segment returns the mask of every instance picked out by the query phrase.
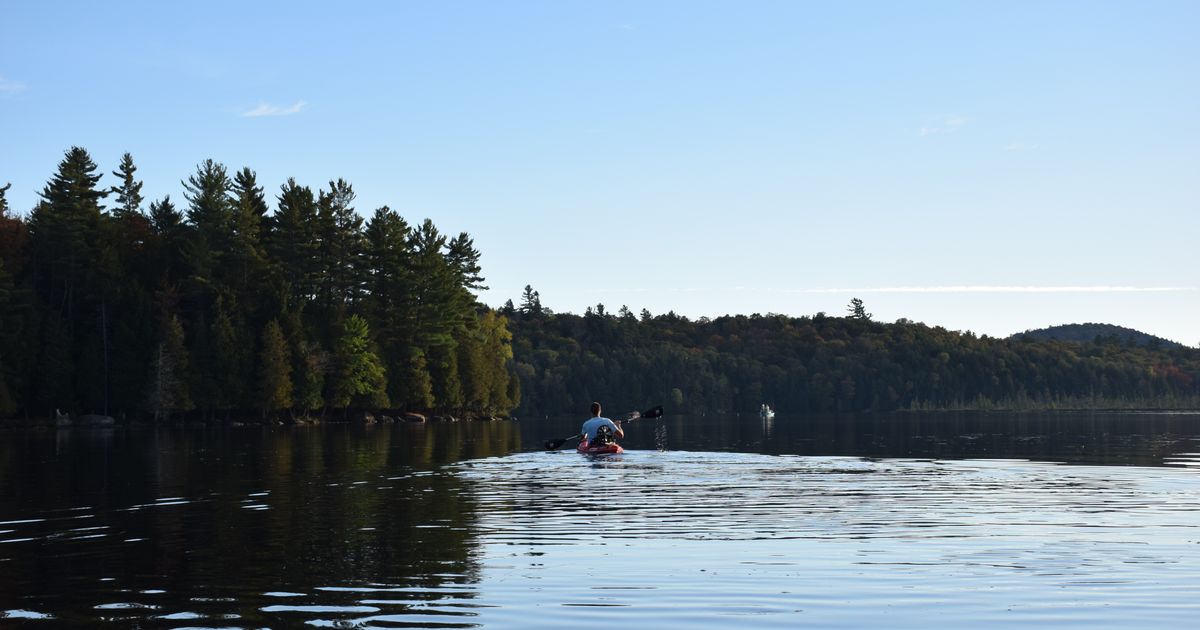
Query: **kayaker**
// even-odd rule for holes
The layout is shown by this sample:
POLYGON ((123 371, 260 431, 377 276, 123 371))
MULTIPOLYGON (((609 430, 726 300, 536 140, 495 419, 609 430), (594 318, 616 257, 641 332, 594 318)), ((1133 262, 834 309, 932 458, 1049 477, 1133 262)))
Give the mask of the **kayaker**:
POLYGON ((581 431, 584 440, 591 444, 593 439, 599 434, 608 431, 611 435, 612 439, 620 439, 624 438, 624 433, 620 425, 607 418, 601 416, 601 405, 597 402, 592 402, 590 408, 592 417, 583 423, 581 431))

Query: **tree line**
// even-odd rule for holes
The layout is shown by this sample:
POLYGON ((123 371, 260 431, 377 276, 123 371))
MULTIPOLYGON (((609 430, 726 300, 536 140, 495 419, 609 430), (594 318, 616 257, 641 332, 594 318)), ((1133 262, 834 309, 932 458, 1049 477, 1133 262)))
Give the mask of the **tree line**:
POLYGON ((511 319, 515 365, 523 391, 520 414, 584 413, 590 400, 604 400, 607 409, 635 409, 660 401, 676 412, 756 412, 764 401, 784 413, 889 411, 909 409, 1200 408, 1200 350, 1184 347, 1149 347, 1107 338, 1079 344, 1024 336, 1002 340, 903 320, 888 324, 875 321, 859 299, 852 301, 845 316, 790 317, 776 314, 690 319, 671 312, 655 316, 643 309, 638 316, 624 305, 615 314, 599 304, 581 315, 555 313, 542 306, 539 293, 528 286, 516 306, 509 301, 500 311, 511 319))
POLYGON ((609 409, 634 409, 661 403, 678 412, 754 412, 764 402, 786 413, 914 409, 1110 407, 1200 408, 1200 350, 1180 346, 1142 345, 1103 335, 1083 344, 1021 336, 1001 340, 912 322, 878 323, 857 298, 844 316, 739 315, 691 320, 671 312, 657 316, 596 305, 581 315, 551 312, 531 287, 497 312, 478 303, 475 293, 484 289, 478 251, 467 233, 447 238, 428 219, 415 226, 385 206, 365 219, 355 211, 353 187, 341 178, 316 191, 289 178, 270 202, 249 167, 232 173, 223 165, 207 159, 184 182, 180 206, 168 196, 145 205, 132 156, 125 154, 107 186, 88 152, 78 146, 68 150, 28 216, 13 215, 0 186, 0 416, 46 417, 55 411, 164 419, 170 417, 310 416, 359 409, 495 414, 581 413, 592 400, 603 400, 609 409))
POLYGON ((125 153, 108 187, 88 151, 75 146, 67 151, 27 217, 14 215, 0 187, 0 416, 44 417, 55 411, 160 419, 184 414, 207 419, 253 414, 300 417, 363 408, 460 413, 508 413, 520 400, 519 380, 512 377, 511 338, 506 318, 476 301, 476 292, 484 289, 478 253, 469 234, 443 235, 428 218, 415 226, 386 206, 377 209, 366 220, 355 211, 353 186, 339 178, 318 191, 288 178, 271 203, 250 167, 231 173, 224 165, 207 159, 183 182, 181 204, 167 196, 145 205, 132 156, 125 153))

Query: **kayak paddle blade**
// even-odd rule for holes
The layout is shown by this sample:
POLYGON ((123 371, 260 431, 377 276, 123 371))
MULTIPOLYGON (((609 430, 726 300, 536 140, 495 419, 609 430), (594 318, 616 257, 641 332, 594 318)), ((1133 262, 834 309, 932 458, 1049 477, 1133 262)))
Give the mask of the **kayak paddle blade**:
POLYGON ((655 406, 657 407, 641 412, 640 413, 640 417, 645 418, 657 418, 662 416, 664 412, 662 406, 655 406))

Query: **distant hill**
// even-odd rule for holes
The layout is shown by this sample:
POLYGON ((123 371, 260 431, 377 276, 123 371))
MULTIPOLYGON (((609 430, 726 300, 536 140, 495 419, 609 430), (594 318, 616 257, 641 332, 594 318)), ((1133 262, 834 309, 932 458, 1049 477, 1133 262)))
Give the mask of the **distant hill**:
POLYGON ((1173 348, 1183 347, 1182 344, 1133 329, 1109 324, 1086 323, 1082 324, 1069 324, 1027 331, 1013 335, 1012 338, 1017 339, 1027 337, 1040 340, 1047 339, 1070 342, 1088 343, 1099 340, 1146 347, 1173 348))

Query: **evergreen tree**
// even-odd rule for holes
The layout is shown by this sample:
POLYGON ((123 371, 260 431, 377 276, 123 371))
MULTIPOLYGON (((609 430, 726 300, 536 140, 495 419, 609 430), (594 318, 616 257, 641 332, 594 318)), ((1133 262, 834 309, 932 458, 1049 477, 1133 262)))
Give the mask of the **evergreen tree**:
POLYGON ((110 192, 116 195, 117 205, 114 209, 114 215, 119 218, 125 215, 141 214, 141 206, 143 199, 141 192, 144 183, 135 179, 136 168, 131 154, 127 152, 122 156, 122 160, 118 170, 111 173, 120 181, 120 185, 110 188, 110 192))
POLYGON ((330 405, 339 408, 346 408, 358 400, 377 406, 387 406, 386 383, 385 371, 377 355, 370 347, 369 328, 366 320, 356 314, 345 320, 342 334, 339 338, 334 350, 334 366, 330 386, 330 405))
POLYGON ((224 165, 208 159, 198 165, 196 172, 183 182, 184 196, 189 203, 187 211, 187 219, 203 238, 209 247, 213 248, 218 264, 231 247, 231 238, 234 232, 234 204, 231 196, 233 184, 224 165))
MULTIPOLYGON (((386 206, 377 209, 366 225, 365 274, 367 290, 365 310, 368 314, 379 343, 381 356, 389 378, 388 393, 394 403, 402 404, 417 402, 423 409, 425 397, 421 393, 422 388, 418 384, 412 392, 406 385, 411 379, 421 380, 416 374, 410 374, 413 351, 420 352, 415 346, 416 328, 416 306, 413 297, 415 287, 409 226, 402 217, 386 206)), ((421 367, 417 372, 424 372, 424 361, 421 357, 421 367)), ((428 374, 424 373, 424 380, 428 381, 428 374)))
POLYGON ((40 403, 46 407, 73 407, 80 403, 80 385, 89 395, 84 403, 98 410, 107 389, 107 356, 97 357, 108 348, 94 339, 107 333, 106 308, 115 271, 111 249, 104 240, 105 216, 100 202, 108 193, 96 187, 100 177, 89 154, 81 148, 73 147, 59 164, 58 171, 41 193, 41 201, 31 214, 29 224, 30 270, 36 297, 54 310, 54 316, 45 327, 41 345, 44 354, 41 364, 55 372, 54 377, 79 374, 81 382, 42 383, 40 403), (80 363, 88 367, 87 372, 76 369, 80 363), (97 382, 105 383, 95 396, 97 382), (60 397, 56 403, 49 396, 60 397))
POLYGON ((149 247, 149 257, 153 262, 153 269, 158 272, 158 284, 165 283, 173 285, 187 276, 187 266, 184 259, 184 251, 188 236, 183 214, 175 206, 168 195, 161 200, 150 204, 149 218, 153 240, 149 247))
POLYGON ((147 408, 153 415, 156 422, 170 417, 173 413, 184 412, 192 409, 188 383, 188 360, 183 328, 177 316, 172 315, 163 319, 151 366, 151 371, 149 379, 150 386, 147 396, 147 408))
POLYGON ((405 346, 403 360, 397 364, 395 375, 390 381, 389 390, 393 404, 405 409, 420 410, 430 409, 435 405, 432 381, 424 354, 421 349, 414 346, 405 346))
POLYGON ((486 410, 491 389, 490 384, 491 375, 485 356, 484 342, 478 318, 473 317, 469 325, 458 336, 456 344, 457 362, 462 403, 466 409, 486 410))
POLYGON ((77 307, 85 307, 98 290, 94 268, 98 255, 98 237, 103 209, 100 202, 108 193, 96 187, 101 177, 89 154, 82 148, 72 147, 60 163, 57 172, 41 193, 42 200, 31 213, 29 223, 31 258, 36 291, 45 303, 57 309, 65 321, 68 340, 72 339, 77 307))
POLYGON ((272 218, 270 236, 267 240, 268 253, 281 271, 282 276, 287 284, 290 297, 289 308, 299 308, 315 298, 317 281, 320 269, 316 236, 317 216, 317 203, 310 188, 300 186, 290 178, 281 188, 277 209, 272 218))
POLYGON ((852 298, 852 299, 848 307, 848 311, 852 319, 865 320, 870 320, 873 314, 865 312, 865 308, 862 300, 858 298, 852 298))
POLYGON ((262 295, 267 285, 268 260, 263 243, 264 235, 269 226, 268 208, 263 189, 257 183, 255 172, 248 168, 244 168, 235 174, 232 187, 234 199, 233 218, 233 243, 231 251, 232 264, 229 282, 235 299, 249 312, 261 307, 262 295))
POLYGON ((458 365, 458 358, 454 345, 434 345, 429 348, 429 371, 432 387, 434 405, 437 409, 449 411, 458 410, 463 407, 462 387, 458 365))
POLYGON ((296 367, 295 375, 294 406, 304 414, 324 408, 326 404, 323 394, 330 361, 328 353, 317 343, 302 339, 295 345, 294 360, 296 367))
POLYGON ((463 407, 462 390, 456 349, 457 343, 456 337, 461 335, 465 324, 464 288, 459 284, 459 271, 452 267, 445 255, 446 239, 427 218, 412 234, 410 238, 413 258, 415 340, 426 358, 436 406, 443 410, 455 410, 463 407))
POLYGON ((214 347, 216 395, 214 402, 214 409, 227 412, 241 407, 246 400, 246 386, 251 382, 252 372, 252 337, 248 337, 243 327, 233 319, 223 300, 218 299, 211 335, 214 347))
POLYGON ((288 349, 284 334, 278 320, 273 319, 265 326, 262 336, 261 350, 259 360, 257 399, 264 418, 279 411, 291 408, 293 404, 293 389, 288 349))
POLYGON ((543 309, 540 300, 540 294, 532 289, 531 285, 526 285, 523 292, 519 309, 522 314, 536 317, 542 315, 543 309))
POLYGON ((447 243, 446 254, 447 261, 458 277, 460 286, 472 292, 489 289, 483 285, 484 279, 481 275, 481 269, 479 262, 481 255, 479 251, 475 249, 473 241, 465 231, 447 243))
POLYGON ((234 217, 231 181, 224 165, 208 159, 198 165, 196 172, 183 182, 188 207, 186 212, 189 228, 183 254, 186 267, 182 307, 190 344, 189 353, 192 376, 192 393, 195 404, 207 416, 226 405, 220 372, 221 359, 217 354, 213 333, 218 301, 231 293, 228 278, 234 240, 234 217))
POLYGON ((183 227, 183 214, 178 211, 167 194, 160 202, 151 202, 150 212, 151 225, 156 235, 161 237, 180 232, 183 227))
POLYGON ((255 171, 245 166, 234 175, 232 189, 234 197, 234 213, 235 233, 243 242, 257 246, 263 236, 270 228, 269 207, 265 198, 264 189, 258 185, 255 171))
POLYGON ((300 312, 290 311, 283 315, 281 324, 286 341, 291 350, 293 394, 293 408, 302 415, 308 415, 309 412, 323 409, 326 405, 323 394, 330 361, 328 354, 319 343, 310 339, 303 323, 303 318, 300 312))
POLYGON ((340 306, 352 303, 359 299, 363 286, 362 272, 365 241, 362 229, 363 221, 352 206, 355 195, 351 185, 341 179, 329 182, 329 191, 320 190, 318 202, 318 233, 321 285, 321 293, 319 300, 322 312, 329 313, 340 306))

